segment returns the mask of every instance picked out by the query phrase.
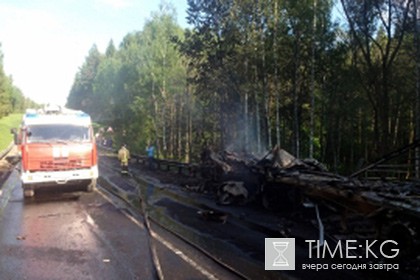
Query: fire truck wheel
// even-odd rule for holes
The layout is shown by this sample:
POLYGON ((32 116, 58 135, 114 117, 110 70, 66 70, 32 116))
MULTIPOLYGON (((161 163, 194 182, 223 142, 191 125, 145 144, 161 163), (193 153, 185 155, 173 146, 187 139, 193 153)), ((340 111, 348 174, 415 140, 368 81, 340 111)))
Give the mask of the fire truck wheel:
POLYGON ((29 198, 34 196, 34 190, 32 189, 24 189, 24 196, 25 198, 29 198))
POLYGON ((97 181, 95 180, 97 179, 92 179, 92 180, 88 185, 86 189, 87 192, 93 192, 95 190, 97 181))

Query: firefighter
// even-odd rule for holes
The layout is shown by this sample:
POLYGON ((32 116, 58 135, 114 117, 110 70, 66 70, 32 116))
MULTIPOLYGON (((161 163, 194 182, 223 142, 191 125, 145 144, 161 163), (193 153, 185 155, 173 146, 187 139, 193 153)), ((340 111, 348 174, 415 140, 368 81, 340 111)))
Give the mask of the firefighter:
POLYGON ((146 148, 147 157, 148 167, 149 169, 153 169, 154 162, 155 146, 154 148, 153 144, 149 143, 147 147, 146 148))
POLYGON ((130 153, 126 146, 126 144, 123 144, 121 148, 119 149, 118 154, 118 159, 120 160, 121 166, 121 173, 124 174, 128 174, 128 162, 130 158, 130 153))

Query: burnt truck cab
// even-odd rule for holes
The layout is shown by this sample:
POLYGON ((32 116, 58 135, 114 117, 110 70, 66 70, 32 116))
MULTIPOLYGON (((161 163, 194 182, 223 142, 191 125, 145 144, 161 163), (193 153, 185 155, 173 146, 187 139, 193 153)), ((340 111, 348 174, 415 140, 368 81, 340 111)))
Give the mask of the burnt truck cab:
POLYGON ((27 110, 23 117, 22 123, 19 132, 15 133, 15 141, 19 148, 21 156, 21 179, 25 197, 30 197, 34 195, 36 190, 40 188, 49 188, 64 189, 68 186, 82 186, 86 191, 90 192, 94 190, 98 176, 97 154, 97 150, 90 116, 84 112, 61 108, 58 110, 27 110))

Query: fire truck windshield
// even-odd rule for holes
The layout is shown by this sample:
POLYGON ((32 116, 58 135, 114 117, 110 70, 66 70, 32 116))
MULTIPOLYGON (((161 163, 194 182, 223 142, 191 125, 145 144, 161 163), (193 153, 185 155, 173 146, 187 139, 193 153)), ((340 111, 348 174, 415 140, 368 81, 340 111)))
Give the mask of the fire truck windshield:
POLYGON ((65 124, 50 124, 46 125, 32 125, 27 127, 27 143, 52 142, 62 141, 67 142, 89 142, 91 139, 89 127, 83 126, 71 125, 65 124))

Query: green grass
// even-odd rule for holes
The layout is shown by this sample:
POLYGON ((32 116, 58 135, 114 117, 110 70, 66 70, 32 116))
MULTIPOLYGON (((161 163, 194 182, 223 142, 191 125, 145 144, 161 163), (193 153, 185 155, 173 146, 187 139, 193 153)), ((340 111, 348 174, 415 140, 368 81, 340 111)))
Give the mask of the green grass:
POLYGON ((2 151, 8 147, 9 145, 13 140, 13 134, 10 133, 10 129, 13 128, 18 128, 20 123, 22 119, 22 114, 10 114, 9 116, 1 118, 0 121, 0 151, 2 151))

